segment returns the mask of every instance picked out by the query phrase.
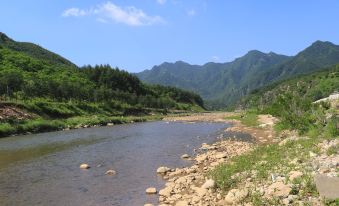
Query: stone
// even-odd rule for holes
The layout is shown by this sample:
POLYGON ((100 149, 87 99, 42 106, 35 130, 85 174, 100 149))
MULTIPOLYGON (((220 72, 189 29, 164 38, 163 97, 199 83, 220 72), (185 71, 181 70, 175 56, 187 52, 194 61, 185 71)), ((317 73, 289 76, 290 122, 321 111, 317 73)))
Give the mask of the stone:
POLYGON ((330 172, 330 169, 328 168, 321 168, 317 171, 321 174, 328 173, 330 172))
POLYGON ((319 174, 314 177, 316 187, 321 197, 323 197, 327 199, 335 199, 339 198, 339 177, 329 177, 325 175, 321 174, 319 174))
POLYGON ((215 181, 211 179, 210 179, 206 180, 206 181, 201 187, 201 188, 206 189, 210 189, 215 187, 215 181))
POLYGON ((165 188, 159 191, 159 194, 160 196, 169 197, 171 196, 172 188, 168 187, 165 188))
POLYGON ((203 197, 207 194, 208 190, 203 188, 196 188, 195 190, 198 197, 202 198, 203 197))
POLYGON ((91 167, 87 164, 81 164, 80 167, 80 169, 89 169, 91 167))
POLYGON ((116 171, 114 170, 108 170, 108 172, 107 170, 105 174, 108 175, 115 175, 116 173, 116 171))
POLYGON ((205 154, 201 154, 203 155, 199 155, 196 157, 196 161, 198 162, 202 162, 208 159, 208 156, 205 154))
POLYGON ((175 206, 188 206, 189 205, 187 201, 180 201, 176 202, 175 206))
POLYGON ((227 154, 225 153, 220 153, 216 155, 215 158, 218 159, 226 158, 227 156, 227 154))
POLYGON ((171 170, 170 168, 162 166, 163 167, 159 167, 157 170, 157 173, 160 174, 165 174, 171 170))
POLYGON ((113 123, 107 123, 107 126, 113 126, 115 124, 113 123))
POLYGON ((246 189, 233 189, 229 191, 224 200, 224 203, 227 204, 235 204, 240 202, 245 198, 248 196, 248 190, 246 189))
POLYGON ((302 176, 304 174, 302 172, 298 171, 291 171, 289 174, 289 180, 293 181, 293 180, 302 176))
POLYGON ((156 188, 152 187, 146 189, 146 194, 156 194, 157 192, 156 188))
POLYGON ((279 181, 272 184, 268 187, 266 192, 265 195, 265 196, 270 197, 270 196, 281 197, 287 197, 291 191, 292 190, 290 186, 285 184, 284 183, 279 181))
POLYGON ((182 159, 186 159, 191 157, 187 154, 183 154, 181 157, 182 159))

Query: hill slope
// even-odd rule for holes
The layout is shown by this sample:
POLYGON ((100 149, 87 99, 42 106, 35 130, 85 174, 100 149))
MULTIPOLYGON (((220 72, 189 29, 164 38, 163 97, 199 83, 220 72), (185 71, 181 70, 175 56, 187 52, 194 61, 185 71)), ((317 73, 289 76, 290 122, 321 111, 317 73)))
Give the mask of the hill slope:
MULTIPOLYGON (((0 136, 25 131, 35 131, 36 126, 32 125, 34 129, 26 129, 22 124, 28 124, 33 125, 28 120, 9 115, 7 111, 20 111, 19 113, 29 113, 26 117, 38 118, 42 118, 43 122, 47 119, 65 119, 80 116, 97 115, 94 119, 101 115, 105 117, 132 115, 146 115, 152 112, 165 112, 169 110, 202 110, 203 106, 202 98, 198 95, 188 91, 172 87, 144 84, 135 76, 117 68, 112 68, 108 65, 86 66, 79 68, 74 64, 60 56, 31 43, 24 43, 16 42, 5 35, 1 33, 0 36, 0 136), (26 111, 21 112, 21 108, 26 111)), ((96 121, 103 122, 100 118, 96 121)))
POLYGON ((76 67, 76 65, 64 58, 59 55, 49 51, 35 44, 26 42, 17 42, 8 37, 7 35, 1 32, 0 33, 0 45, 11 50, 23 53, 31 57, 39 59, 47 62, 51 64, 59 64, 69 66, 76 67))
POLYGON ((286 80, 282 80, 274 83, 268 86, 257 89, 253 91, 248 95, 242 98, 239 105, 246 108, 261 108, 261 109, 272 106, 278 100, 280 96, 285 96, 292 95, 296 97, 306 99, 312 102, 327 97, 334 92, 338 92, 339 88, 339 63, 338 65, 334 65, 309 74, 300 75, 286 80))
POLYGON ((276 54, 272 52, 266 54, 256 50, 248 52, 246 55, 228 63, 208 63, 202 66, 196 65, 192 65, 182 62, 177 62, 173 64, 169 63, 165 63, 137 74, 142 81, 180 87, 199 93, 204 99, 208 101, 210 107, 215 108, 227 106, 235 103, 242 96, 257 88, 267 85, 273 82, 295 76, 299 74, 306 74, 334 64, 339 63, 339 46, 333 44, 329 42, 325 42, 317 41, 310 46, 293 57, 276 54))

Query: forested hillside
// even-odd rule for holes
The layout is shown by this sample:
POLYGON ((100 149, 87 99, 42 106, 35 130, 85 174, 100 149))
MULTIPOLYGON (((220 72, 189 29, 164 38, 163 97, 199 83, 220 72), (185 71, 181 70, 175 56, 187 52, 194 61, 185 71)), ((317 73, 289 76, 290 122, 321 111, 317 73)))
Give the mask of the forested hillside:
POLYGON ((163 63, 163 64, 137 74, 143 82, 158 83, 165 85, 169 85, 187 89, 198 93, 207 101, 209 108, 222 108, 226 106, 230 106, 247 94, 257 88, 268 85, 274 82, 301 74, 305 74, 323 69, 323 68, 334 64, 339 63, 339 46, 333 44, 328 42, 317 41, 310 46, 293 57, 276 54, 272 52, 268 53, 264 53, 254 50, 249 52, 242 57, 236 59, 232 62, 220 64, 221 63, 208 63, 202 66, 196 65, 191 65, 183 62, 169 63, 163 63))
POLYGON ((336 110, 329 112, 333 115, 326 115, 331 107, 330 103, 322 102, 316 104, 312 102, 327 97, 331 94, 339 91, 339 65, 335 65, 323 69, 323 71, 315 72, 307 75, 303 75, 290 79, 281 81, 266 87, 261 88, 251 92, 251 94, 241 100, 239 104, 241 108, 254 109, 258 110, 259 112, 272 114, 280 119, 280 123, 279 126, 284 127, 281 129, 297 129, 302 132, 308 132, 313 131, 321 132, 321 128, 329 122, 333 122, 329 126, 334 127, 338 134, 338 124, 339 100, 335 100, 334 105, 332 103, 332 110, 336 110))
MULTIPOLYGON (((0 137, 3 126, 4 128, 14 127, 17 131, 18 125, 27 123, 27 121, 14 119, 5 116, 8 114, 2 114, 10 106, 22 109, 28 112, 33 119, 43 119, 68 118, 87 115, 121 116, 130 115, 146 115, 153 111, 167 112, 169 110, 184 110, 195 111, 204 109, 203 102, 200 96, 191 92, 186 91, 172 87, 155 85, 148 85, 143 83, 135 76, 117 68, 112 68, 108 65, 86 66, 80 68, 64 58, 60 56, 31 43, 22 43, 16 42, 7 37, 4 33, 0 33, 0 137)), ((14 133, 13 132, 2 132, 5 134, 14 133)))

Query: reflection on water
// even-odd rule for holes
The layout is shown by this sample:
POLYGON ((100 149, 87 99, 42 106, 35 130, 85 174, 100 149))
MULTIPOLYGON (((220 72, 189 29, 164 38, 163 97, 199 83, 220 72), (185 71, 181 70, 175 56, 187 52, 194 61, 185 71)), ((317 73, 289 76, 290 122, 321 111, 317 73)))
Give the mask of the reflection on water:
POLYGON ((8 206, 35 205, 80 205, 84 206, 91 205, 142 205, 147 202, 157 203, 157 196, 145 195, 145 189, 151 186, 162 187, 164 183, 156 174, 156 168, 162 165, 172 167, 180 167, 187 166, 190 162, 181 160, 180 156, 184 153, 192 154, 194 148, 198 147, 202 142, 213 142, 220 133, 227 125, 223 124, 199 123, 191 124, 156 122, 134 124, 56 132, 0 139, 0 205, 8 206), (88 170, 79 170, 80 163, 87 163, 92 167, 88 170), (116 176, 109 176, 104 173, 111 168, 117 171, 116 176))

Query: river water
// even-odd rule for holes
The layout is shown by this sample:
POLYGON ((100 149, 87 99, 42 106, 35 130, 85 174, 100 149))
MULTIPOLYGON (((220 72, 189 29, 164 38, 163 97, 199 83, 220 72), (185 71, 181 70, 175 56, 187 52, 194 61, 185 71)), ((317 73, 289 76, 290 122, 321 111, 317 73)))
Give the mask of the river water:
POLYGON ((210 143, 216 141, 217 137, 223 133, 223 129, 230 125, 222 123, 196 123, 192 124, 186 123, 157 121, 153 122, 141 123, 63 131, 21 136, 0 139, 0 206, 7 206, 42 205, 57 206, 89 206, 98 205, 102 206, 123 205, 130 206, 148 203, 156 204, 158 197, 154 195, 145 195, 145 188, 152 187, 161 188, 164 184, 163 180, 156 174, 156 170, 159 166, 178 167, 188 166, 191 162, 179 158, 183 153, 193 154, 193 149, 198 147, 204 142, 210 143), (88 170, 82 170, 78 168, 81 163, 87 163, 92 167, 88 170), (105 175, 105 171, 113 169, 118 173, 113 176, 105 175))

